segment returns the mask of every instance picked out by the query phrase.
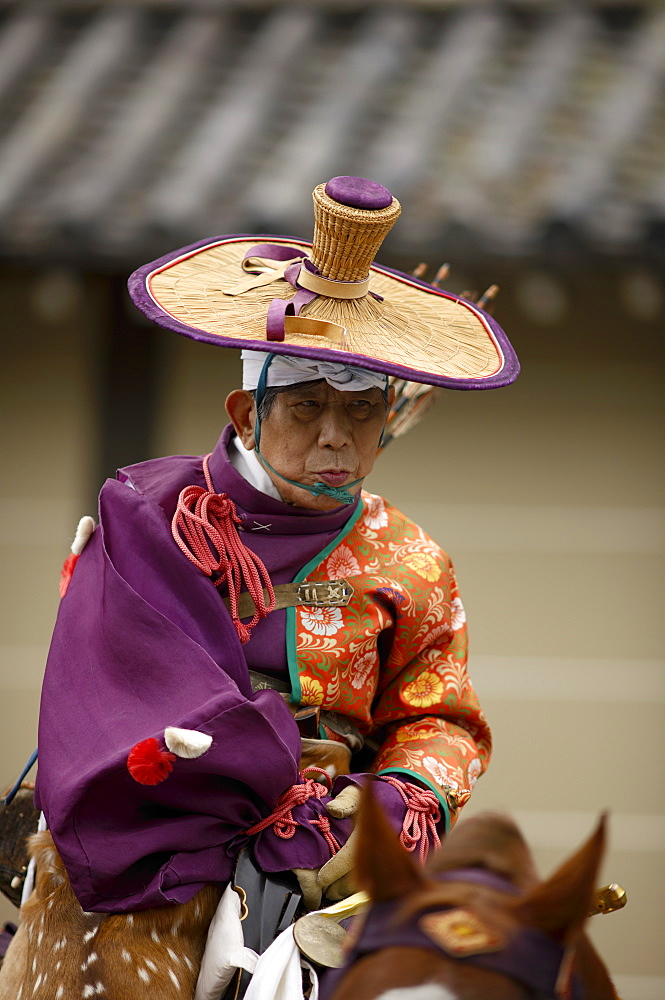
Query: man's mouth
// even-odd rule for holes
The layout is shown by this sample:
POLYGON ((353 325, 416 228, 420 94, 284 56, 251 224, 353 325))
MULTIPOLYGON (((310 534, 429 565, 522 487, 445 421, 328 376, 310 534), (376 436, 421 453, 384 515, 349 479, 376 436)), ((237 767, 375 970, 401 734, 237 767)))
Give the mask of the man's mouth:
POLYGON ((328 485, 336 487, 343 485, 349 477, 350 473, 346 470, 328 470, 316 474, 318 479, 328 485))

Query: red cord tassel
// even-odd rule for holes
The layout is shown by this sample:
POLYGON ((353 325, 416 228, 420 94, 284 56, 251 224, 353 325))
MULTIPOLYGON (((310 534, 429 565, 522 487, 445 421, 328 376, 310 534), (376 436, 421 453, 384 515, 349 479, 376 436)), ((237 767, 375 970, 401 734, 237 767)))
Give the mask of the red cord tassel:
POLYGON ((395 778, 391 775, 381 776, 399 792, 407 808, 400 837, 401 844, 407 851, 412 852, 418 847, 420 861, 424 865, 430 849, 430 837, 435 850, 441 844, 436 825, 441 819, 440 806, 436 795, 433 791, 395 778))
POLYGON ((213 583, 217 587, 227 584, 232 621, 241 642, 245 643, 249 640, 253 627, 275 607, 274 591, 267 571, 260 558, 242 543, 237 528, 241 522, 233 502, 225 493, 215 494, 207 463, 210 456, 206 456, 203 466, 207 487, 189 486, 181 491, 172 523, 172 536, 185 556, 208 577, 217 571, 220 575, 213 583), (241 622, 238 613, 238 600, 243 584, 254 600, 256 611, 248 625, 241 622), (267 604, 264 595, 264 588, 269 596, 267 604))
POLYGON ((134 780, 143 785, 155 785, 165 780, 173 769, 173 763, 176 759, 176 755, 167 751, 161 750, 158 741, 154 738, 148 738, 139 742, 130 750, 127 760, 127 767, 134 780))
POLYGON ((71 580, 75 566, 80 556, 76 554, 70 554, 64 562, 61 570, 59 588, 59 592, 61 599, 65 596, 71 580))

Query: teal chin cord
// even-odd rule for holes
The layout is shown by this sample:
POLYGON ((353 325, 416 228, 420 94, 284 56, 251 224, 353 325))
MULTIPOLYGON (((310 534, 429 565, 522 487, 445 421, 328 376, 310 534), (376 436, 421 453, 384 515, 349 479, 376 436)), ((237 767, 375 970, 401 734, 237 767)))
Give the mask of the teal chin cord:
MULTIPOLYGON (((325 495, 347 505, 354 503, 356 499, 356 495, 349 492, 351 488, 362 482, 363 477, 343 487, 334 487, 321 482, 316 482, 313 486, 290 479, 277 472, 266 460, 260 451, 260 433, 261 429, 258 411, 265 394, 267 379, 267 371, 275 355, 270 353, 264 363, 258 382, 255 394, 256 418, 254 431, 255 435, 255 452, 261 463, 276 476, 290 484, 305 490, 314 496, 325 495)), ((384 431, 382 431, 379 448, 383 440, 384 431)))
POLYGON ((347 490, 361 482, 363 477, 349 484, 345 487, 333 487, 321 482, 317 482, 312 486, 287 478, 275 470, 266 460, 259 450, 258 446, 255 446, 255 452, 261 463, 269 470, 281 479, 289 483, 307 491, 316 496, 323 494, 337 500, 342 504, 351 504, 356 500, 356 496, 347 490))

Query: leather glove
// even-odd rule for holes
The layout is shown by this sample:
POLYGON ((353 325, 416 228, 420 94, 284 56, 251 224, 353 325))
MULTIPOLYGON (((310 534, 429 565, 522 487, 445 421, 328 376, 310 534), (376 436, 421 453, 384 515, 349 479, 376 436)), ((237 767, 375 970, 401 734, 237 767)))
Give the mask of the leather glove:
POLYGON ((331 859, 318 869, 292 869, 298 880, 304 903, 309 910, 319 909, 323 895, 333 901, 343 899, 359 890, 354 870, 356 830, 354 830, 346 843, 331 859))
MULTIPOLYGON (((343 899, 357 891, 355 879, 352 873, 355 831, 353 831, 346 843, 331 859, 318 869, 292 869, 298 880, 306 907, 311 910, 320 908, 323 893, 331 900, 343 899)), ((348 785, 335 797, 326 804, 326 811, 335 819, 345 819, 355 815, 360 801, 360 789, 354 785, 348 785)))
POLYGON ((291 870, 297 877, 305 906, 309 910, 316 910, 320 908, 322 896, 322 891, 317 879, 320 869, 309 869, 295 868, 291 870))
POLYGON ((318 870, 317 881, 321 893, 331 900, 340 900, 358 891, 358 887, 355 869, 355 843, 358 832, 354 829, 345 845, 327 862, 318 870))
MULTIPOLYGON (((354 869, 354 856, 356 833, 354 829, 346 842, 336 854, 318 868, 304 868, 292 869, 297 876, 305 904, 310 909, 319 908, 323 894, 332 901, 343 899, 359 890, 354 869)), ((344 784, 344 788, 325 805, 325 810, 333 819, 340 820, 350 819, 354 822, 360 800, 360 789, 355 783, 344 784)), ((400 830, 405 808, 397 792, 387 782, 377 779, 375 789, 379 801, 384 808, 396 830, 400 830)))
POLYGON ((356 814, 360 800, 360 790, 356 785, 350 784, 345 787, 332 799, 326 804, 326 811, 332 816, 338 819, 348 818, 356 814))

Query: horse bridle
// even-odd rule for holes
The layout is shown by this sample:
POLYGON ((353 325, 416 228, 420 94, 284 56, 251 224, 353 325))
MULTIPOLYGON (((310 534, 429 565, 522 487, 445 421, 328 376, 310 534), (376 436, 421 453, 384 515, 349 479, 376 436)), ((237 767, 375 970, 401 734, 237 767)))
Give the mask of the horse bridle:
MULTIPOLYGON (((392 947, 416 947, 431 950, 463 965, 469 965, 509 976, 529 990, 532 1000, 585 1000, 579 980, 572 975, 563 992, 558 987, 565 949, 539 930, 521 927, 499 950, 461 957, 451 955, 421 928, 420 921, 425 915, 453 910, 455 905, 426 907, 407 923, 399 920, 396 913, 401 900, 387 902, 375 904, 366 914, 361 929, 348 954, 343 968, 330 970, 324 978, 321 1000, 326 1000, 338 985, 348 967, 361 957, 392 947)), ((439 873, 437 881, 460 881, 515 895, 519 892, 512 883, 498 874, 481 867, 439 873)))

